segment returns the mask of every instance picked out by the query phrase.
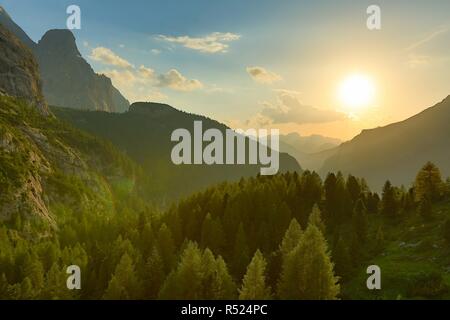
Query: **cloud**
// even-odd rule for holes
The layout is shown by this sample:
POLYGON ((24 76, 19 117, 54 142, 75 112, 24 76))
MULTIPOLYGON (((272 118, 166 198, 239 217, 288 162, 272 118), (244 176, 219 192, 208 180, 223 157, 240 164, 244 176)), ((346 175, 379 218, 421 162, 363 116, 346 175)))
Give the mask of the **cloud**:
POLYGON ((156 74, 154 70, 150 68, 144 67, 146 66, 141 65, 138 70, 140 76, 146 79, 150 79, 150 80, 155 78, 156 76, 156 74))
POLYGON ((158 83, 157 81, 157 86, 162 87, 168 87, 174 90, 181 91, 190 91, 203 88, 203 84, 199 80, 193 79, 188 79, 181 74, 180 72, 175 69, 170 69, 167 73, 158 75, 157 77, 158 83))
POLYGON ((155 90, 153 85, 154 79, 150 76, 153 70, 142 66, 137 70, 124 69, 116 70, 117 69, 110 70, 106 70, 100 73, 110 78, 115 86, 126 96, 128 100, 132 102, 143 101, 147 101, 160 102, 166 100, 167 96, 162 93, 158 90, 155 90))
POLYGON ((132 68, 134 67, 131 63, 117 55, 111 50, 107 48, 103 47, 98 47, 93 49, 90 56, 89 57, 93 60, 102 63, 102 64, 114 66, 122 68, 132 68))
POLYGON ((281 76, 275 73, 269 71, 264 68, 255 66, 253 67, 248 67, 246 68, 247 72, 252 78, 255 81, 259 83, 266 84, 271 84, 278 81, 282 80, 281 76))
POLYGON ((192 79, 194 80, 188 79, 177 70, 173 69, 164 74, 159 74, 151 68, 141 65, 139 68, 106 70, 100 73, 110 78, 115 86, 132 102, 141 101, 162 101, 167 99, 167 96, 161 92, 156 88, 169 88, 173 90, 185 92, 203 88, 203 84, 198 80, 192 79))
POLYGON ((223 53, 227 52, 229 47, 228 42, 239 40, 242 36, 232 33, 226 33, 214 32, 204 37, 200 37, 180 36, 176 37, 172 36, 159 35, 157 39, 165 41, 171 43, 179 44, 186 48, 187 48, 205 53, 223 53))
POLYGON ((159 55, 161 52, 161 50, 157 49, 151 49, 151 51, 150 52, 154 55, 159 55))
POLYGON ((332 110, 325 110, 303 104, 299 99, 298 94, 288 91, 278 91, 277 103, 263 103, 263 108, 261 112, 262 116, 271 120, 273 124, 290 123, 302 124, 313 123, 324 123, 342 120, 346 119, 346 116, 342 113, 332 110))
POLYGON ((408 56, 407 63, 408 67, 413 68, 415 68, 428 65, 431 63, 431 57, 423 55, 411 54, 408 56))
POLYGON ((423 38, 409 46, 404 50, 409 51, 411 51, 415 49, 420 47, 429 42, 435 38, 443 34, 448 32, 450 29, 450 27, 446 26, 443 26, 427 35, 423 38))

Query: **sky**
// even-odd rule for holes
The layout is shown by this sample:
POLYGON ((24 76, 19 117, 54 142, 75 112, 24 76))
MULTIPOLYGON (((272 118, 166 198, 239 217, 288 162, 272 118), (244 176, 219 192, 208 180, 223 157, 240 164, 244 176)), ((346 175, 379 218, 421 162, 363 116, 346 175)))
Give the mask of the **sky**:
POLYGON ((204 115, 226 123, 234 128, 275 128, 283 133, 296 132, 302 135, 318 134, 346 140, 350 139, 364 129, 376 127, 403 120, 442 100, 450 94, 450 0, 346 1, 321 1, 229 0, 225 1, 197 0, 185 1, 157 0, 77 0, 1 0, 0 3, 33 40, 38 41, 47 30, 66 27, 68 5, 78 5, 81 10, 81 30, 73 30, 80 51, 96 72, 108 75, 125 97, 131 101, 154 101, 168 103, 181 110, 204 115), (366 23, 369 16, 365 10, 374 3, 380 7, 381 30, 369 30, 366 23), (356 107, 350 103, 359 97, 364 101, 356 107), (346 92, 342 97, 342 88, 348 84, 346 92))

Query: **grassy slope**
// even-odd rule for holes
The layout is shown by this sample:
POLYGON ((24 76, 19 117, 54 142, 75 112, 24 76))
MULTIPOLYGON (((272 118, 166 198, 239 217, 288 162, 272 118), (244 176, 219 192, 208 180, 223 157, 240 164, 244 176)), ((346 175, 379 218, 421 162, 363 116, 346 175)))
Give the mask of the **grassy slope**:
POLYGON ((11 221, 19 216, 28 218, 40 225, 45 221, 43 228, 49 224, 56 226, 58 218, 57 212, 65 211, 90 211, 96 214, 104 214, 114 212, 115 203, 120 197, 129 195, 135 189, 135 183, 140 170, 133 162, 107 142, 80 131, 53 117, 44 117, 21 101, 5 96, 0 96, 0 185, 1 189, 0 202, 0 221, 11 221))
MULTIPOLYGON (((410 213, 407 217, 401 218, 394 223, 387 221, 383 221, 385 240, 385 248, 380 254, 367 261, 367 266, 374 264, 381 268, 381 291, 369 291, 366 286, 367 275, 365 270, 361 270, 352 280, 345 284, 345 297, 353 299, 421 299, 425 298, 442 299, 450 299, 450 290, 440 290, 442 284, 450 288, 450 247, 443 238, 442 226, 450 216, 450 201, 436 205, 433 210, 433 217, 428 220, 415 213, 410 213), (435 282, 431 279, 442 277, 442 283, 435 282), (422 282, 427 289, 419 289, 422 282), (415 291, 410 290, 414 285, 415 291)), ((382 222, 378 216, 371 221, 372 225, 377 225, 382 222)))

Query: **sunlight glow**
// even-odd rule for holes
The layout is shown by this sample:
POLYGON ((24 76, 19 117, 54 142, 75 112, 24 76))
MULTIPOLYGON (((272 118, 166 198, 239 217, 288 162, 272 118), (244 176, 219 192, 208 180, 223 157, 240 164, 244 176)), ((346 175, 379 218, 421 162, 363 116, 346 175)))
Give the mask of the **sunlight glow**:
POLYGON ((358 74, 354 74, 344 79, 339 88, 338 92, 341 103, 350 111, 357 111, 361 109, 369 107, 373 102, 375 95, 375 87, 373 81, 368 77, 364 75, 358 74))

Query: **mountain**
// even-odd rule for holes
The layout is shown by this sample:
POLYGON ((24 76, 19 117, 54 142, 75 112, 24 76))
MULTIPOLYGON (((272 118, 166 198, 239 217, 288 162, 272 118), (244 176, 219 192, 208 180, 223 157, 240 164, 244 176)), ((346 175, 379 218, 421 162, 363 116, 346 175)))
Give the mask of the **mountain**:
POLYGON ((301 136, 300 134, 296 133, 288 133, 290 134, 280 136, 280 140, 305 153, 311 154, 316 153, 333 148, 337 146, 343 142, 338 139, 333 138, 320 135, 301 136))
POLYGON ((0 93, 20 98, 25 100, 39 109, 41 113, 48 115, 49 111, 41 91, 41 83, 37 64, 32 53, 28 48, 24 46, 22 42, 0 24, 0 93))
POLYGON ((84 211, 100 215, 114 212, 119 198, 138 193, 143 180, 140 170, 130 159, 107 142, 76 129, 51 116, 41 94, 37 66, 31 53, 12 33, 0 26, 0 106, 0 221, 22 225, 21 221, 28 221, 24 225, 27 232, 47 233, 49 226, 57 227, 57 220, 61 218, 62 212, 80 212, 84 211))
MULTIPOLYGON (((179 128, 185 128, 192 132, 194 121, 202 121, 204 130, 211 128, 217 128, 222 132, 228 129, 225 125, 202 116, 186 113, 164 104, 152 103, 136 103, 131 106, 128 112, 121 114, 98 112, 82 111, 64 108, 52 108, 57 117, 70 123, 76 127, 108 140, 120 149, 124 151, 133 159, 143 167, 146 172, 159 188, 153 191, 155 196, 162 198, 166 195, 170 198, 188 194, 215 183, 238 180, 242 177, 254 176, 260 173, 260 165, 185 165, 177 166, 172 163, 171 156, 171 150, 176 143, 170 141, 172 132, 179 128)), ((288 154, 280 153, 280 171, 302 171, 295 159, 288 154)))
POLYGON ((49 30, 36 45, 26 34, 11 18, 1 6, 0 8, 0 22, 32 50, 35 55, 38 62, 43 86, 43 93, 49 105, 62 106, 70 108, 90 110, 99 110, 111 112, 123 112, 128 109, 129 103, 112 84, 111 79, 103 75, 96 74, 92 68, 81 55, 76 45, 75 37, 71 31, 67 30, 49 30))
POLYGON ((399 185, 403 184, 409 186, 413 180, 417 171, 428 161, 434 162, 441 170, 444 176, 448 176, 450 172, 450 151, 449 147, 450 125, 450 96, 441 102, 406 120, 383 127, 363 131, 351 141, 344 143, 335 150, 333 155, 326 160, 321 170, 322 175, 332 171, 340 170, 345 173, 350 173, 354 175, 365 177, 371 187, 380 190, 385 181, 389 179, 394 184, 399 185))
POLYGON ((38 43, 35 52, 42 75, 44 94, 47 100, 50 105, 61 106, 77 109, 96 110, 115 112, 123 112, 128 109, 129 103, 112 84, 111 80, 107 76, 96 74, 92 68, 82 57, 76 45, 75 38, 71 31, 67 30, 49 30, 38 43))
POLYGON ((286 135, 280 135, 280 150, 294 156, 301 165, 305 169, 318 171, 323 164, 323 161, 331 155, 333 149, 341 143, 341 140, 324 136, 318 135, 302 136, 297 133, 291 133, 286 135))

